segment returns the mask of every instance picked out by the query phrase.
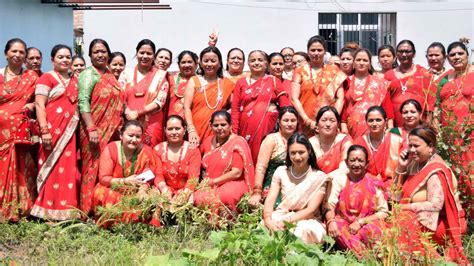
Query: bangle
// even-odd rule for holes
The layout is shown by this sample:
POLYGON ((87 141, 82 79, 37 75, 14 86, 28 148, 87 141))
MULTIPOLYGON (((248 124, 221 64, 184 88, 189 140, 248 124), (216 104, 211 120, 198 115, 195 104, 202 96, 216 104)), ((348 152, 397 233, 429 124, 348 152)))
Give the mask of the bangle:
POLYGON ((86 130, 89 132, 97 131, 99 129, 94 125, 90 125, 92 126, 88 126, 87 125, 86 130))
POLYGON ((329 226, 331 223, 331 222, 335 222, 335 218, 330 218, 332 219, 327 220, 326 224, 329 226))
POLYGON ((187 130, 188 133, 191 133, 196 131, 195 127, 192 125, 188 125, 187 130))
POLYGON ((397 168, 395 171, 395 173, 399 175, 403 175, 407 174, 407 173, 406 169, 404 172, 399 172, 397 168))
POLYGON ((49 127, 47 126, 44 126, 40 127, 40 132, 42 135, 49 134, 50 132, 49 127))

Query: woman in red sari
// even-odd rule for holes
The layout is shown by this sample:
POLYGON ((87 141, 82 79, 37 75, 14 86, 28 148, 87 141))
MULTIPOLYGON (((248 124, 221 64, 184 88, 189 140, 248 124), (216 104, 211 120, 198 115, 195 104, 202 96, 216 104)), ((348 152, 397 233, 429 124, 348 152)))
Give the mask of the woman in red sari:
POLYGON ((469 217, 474 217, 474 166, 472 163, 474 160, 474 141, 474 131, 471 130, 474 123, 473 113, 474 87, 474 67, 469 65, 469 57, 468 50, 464 44, 460 42, 454 42, 448 46, 448 60, 455 70, 445 78, 447 83, 441 88, 439 95, 439 107, 441 111, 439 116, 440 124, 450 129, 442 136, 447 143, 451 150, 451 157, 456 167, 460 169, 459 180, 459 184, 465 204, 464 206, 469 209, 469 217), (470 146, 466 143, 470 139, 470 146), (465 150, 460 150, 461 146, 465 150))
POLYGON ((39 170, 37 184, 39 193, 30 215, 49 220, 67 220, 76 218, 78 214, 74 208, 78 208, 80 174, 77 162, 76 131, 79 120, 79 113, 77 109, 77 78, 69 76, 68 72, 71 62, 71 49, 64 45, 55 45, 52 50, 51 55, 53 67, 53 71, 48 72, 41 76, 37 83, 35 92, 36 96, 35 103, 38 122, 42 140, 39 150, 38 162, 39 170))
MULTIPOLYGON (((161 163, 156 157, 152 148, 142 144, 143 128, 141 124, 135 120, 124 122, 120 135, 121 141, 115 141, 108 144, 103 151, 100 158, 99 182, 95 187, 93 197, 93 206, 96 212, 99 206, 107 208, 119 204, 123 196, 137 196, 140 198, 146 198, 148 194, 149 188, 153 185, 154 179, 162 179, 161 168, 161 163), (144 175, 148 175, 156 177, 146 181, 144 180, 144 175)), ((126 210, 120 217, 105 217, 108 219, 116 219, 122 222, 128 223, 143 222, 155 226, 160 226, 159 209, 150 217, 143 217, 139 210, 126 210)), ((98 214, 99 222, 103 222, 98 214)), ((109 226, 109 222, 101 225, 109 226)))
POLYGON ((422 124, 421 118, 422 108, 419 102, 413 99, 407 99, 400 107, 400 112, 402 116, 403 120, 403 126, 392 128, 390 132, 400 136, 403 140, 404 145, 407 146, 408 144, 408 135, 410 131, 422 124))
POLYGON ((423 117, 429 122, 431 121, 432 113, 434 110, 436 95, 436 85, 432 78, 432 74, 420 65, 414 65, 413 60, 416 52, 414 44, 409 40, 403 40, 397 44, 397 58, 400 64, 398 67, 385 73, 385 79, 390 82, 389 91, 393 107, 393 112, 395 117, 394 122, 394 126, 400 126, 404 123, 401 114, 397 112, 404 101, 408 99, 415 99, 423 106, 423 117))
MULTIPOLYGON (((126 59, 124 54, 120 52, 113 52, 110 58, 109 59, 109 63, 108 67, 116 79, 119 80, 120 77, 122 73, 125 69, 126 63, 126 59)), ((120 85, 124 86, 124 83, 120 85)))
POLYGON ((190 143, 194 146, 197 146, 208 137, 212 135, 212 132, 209 123, 212 113, 217 110, 226 109, 230 109, 231 97, 235 84, 230 80, 226 78, 222 78, 222 57, 218 48, 214 47, 206 47, 200 54, 200 63, 197 75, 191 78, 186 86, 184 98, 184 111, 190 143))
POLYGON ((315 152, 318 166, 322 171, 328 174, 332 177, 338 174, 345 173, 347 172, 347 167, 345 163, 348 148, 352 145, 352 141, 351 137, 342 133, 338 132, 339 124, 342 122, 339 114, 335 108, 330 106, 325 106, 320 109, 316 117, 317 126, 319 134, 314 136, 309 139, 315 152))
POLYGON ((233 93, 232 102, 232 127, 233 133, 242 136, 248 143, 252 153, 253 163, 256 163, 263 138, 271 132, 275 126, 278 116, 277 104, 281 107, 289 105, 289 101, 286 93, 281 86, 281 82, 271 75, 266 75, 268 60, 267 54, 259 50, 250 51, 248 62, 251 73, 249 77, 241 78, 237 83, 233 93))
POLYGON ((204 177, 204 185, 193 194, 194 202, 197 206, 204 205, 210 207, 213 212, 218 213, 223 209, 228 208, 232 211, 237 211, 237 204, 243 195, 251 190, 254 186, 254 167, 251 156, 250 150, 246 141, 241 137, 232 133, 231 126, 231 117, 229 113, 223 109, 212 114, 210 122, 214 135, 204 140, 201 148, 203 156, 202 159, 202 166, 205 172, 204 177))
MULTIPOLYGON (((26 43, 20 39, 12 39, 7 42, 4 51, 8 64, 5 68, 0 69, 0 129, 2 133, 0 136, 0 222, 7 221, 17 221, 22 217, 28 215, 33 204, 36 193, 35 179, 36 175, 36 162, 34 162, 31 155, 32 147, 24 144, 23 138, 27 135, 18 131, 18 126, 22 125, 22 122, 30 122, 23 114, 34 109, 33 98, 35 86, 38 76, 36 72, 31 70, 24 71, 22 67, 26 54, 26 43)), ((31 141, 28 137, 26 144, 31 141)))
POLYGON ((86 64, 84 59, 82 56, 78 55, 74 55, 72 58, 72 61, 70 69, 71 75, 76 77, 77 78, 82 71, 86 68, 86 64))
POLYGON ((163 141, 163 133, 164 113, 163 108, 166 102, 169 89, 169 85, 167 79, 167 72, 164 70, 160 70, 154 67, 153 63, 155 51, 155 45, 151 40, 143 39, 138 44, 136 48, 136 57, 138 62, 134 69, 127 69, 122 77, 125 84, 125 97, 126 106, 125 113, 127 120, 138 120, 143 124, 144 128, 143 143, 152 147, 163 141))
POLYGON ((368 247, 369 247, 382 237, 382 229, 381 224, 388 215, 388 205, 382 191, 380 182, 375 179, 367 173, 368 154, 366 149, 362 146, 358 145, 352 145, 348 151, 346 162, 350 172, 346 175, 340 175, 336 178, 332 180, 332 184, 327 204, 327 211, 325 216, 327 221, 328 234, 335 238, 340 247, 354 251, 358 257, 363 257, 368 247))
POLYGON ((190 147, 190 143, 184 140, 186 128, 184 119, 180 116, 176 115, 172 115, 167 119, 165 131, 167 141, 161 143, 154 148, 157 156, 161 162, 163 179, 155 179, 155 186, 165 193, 171 196, 174 202, 181 200, 181 203, 188 201, 190 196, 195 189, 199 181, 201 162, 201 155, 199 149, 190 147))
POLYGON ((246 76, 246 75, 243 71, 244 66, 245 62, 245 56, 243 51, 239 48, 236 47, 229 50, 227 55, 227 59, 226 68, 222 76, 230 80, 235 84, 241 78, 246 76))
POLYGON ((178 59, 179 73, 170 76, 170 97, 168 111, 168 116, 178 115, 184 118, 184 99, 185 89, 189 81, 195 74, 198 61, 198 56, 193 52, 185 50, 178 55, 178 59))
POLYGON ((80 199, 80 209, 87 214, 92 211, 92 202, 93 190, 97 180, 97 176, 99 168, 99 156, 109 142, 118 138, 118 130, 122 122, 122 116, 124 108, 124 100, 123 92, 119 84, 107 66, 110 55, 110 49, 107 43, 101 39, 94 39, 91 43, 89 49, 92 65, 85 70, 79 75, 78 82, 78 104, 82 119, 80 130, 80 135, 82 167, 82 172, 80 199))
POLYGON ((445 257, 450 261, 469 266, 469 262, 465 255, 461 238, 466 231, 466 223, 464 211, 460 204, 456 179, 453 173, 440 156, 436 154, 436 132, 429 127, 417 127, 409 133, 409 149, 401 152, 397 171, 398 179, 397 183, 402 184, 402 192, 400 204, 400 212, 395 215, 395 222, 401 229, 398 238, 399 249, 410 255, 417 251, 426 257, 438 257, 436 250, 424 245, 423 240, 426 236, 426 232, 432 233, 429 237, 445 250, 445 257))
POLYGON ((395 176, 395 171, 398 165, 398 157, 401 151, 405 146, 403 140, 400 136, 386 131, 387 123, 387 116, 383 108, 379 106, 371 106, 367 112, 365 118, 369 131, 355 140, 354 143, 362 146, 366 148, 369 154, 368 159, 369 163, 367 169, 368 172, 384 182, 385 193, 386 192, 390 191, 393 179, 395 176))
MULTIPOLYGON (((268 56, 269 60, 268 72, 280 81, 282 85, 283 90, 287 92, 287 96, 291 101, 291 80, 290 80, 283 78, 284 62, 285 62, 282 54, 278 53, 274 52, 276 53, 272 53, 268 56)), ((291 102, 288 103, 291 104, 291 102)))
POLYGON ((344 91, 342 86, 347 76, 335 66, 331 65, 324 65, 324 56, 327 50, 327 42, 320 36, 312 36, 308 42, 307 47, 311 62, 295 70, 292 82, 292 100, 293 106, 297 109, 303 123, 299 124, 302 126, 303 132, 309 136, 313 136, 316 128, 316 122, 313 120, 321 107, 325 106, 331 106, 335 107, 338 113, 341 113, 344 102, 344 91))
POLYGON ((396 56, 395 49, 390 45, 383 45, 378 48, 377 53, 379 65, 381 69, 381 70, 374 74, 381 78, 384 78, 385 73, 392 70, 398 66, 398 64, 396 60, 396 56))
POLYGON ((363 121, 368 108, 375 105, 381 105, 386 110, 389 119, 388 124, 389 128, 393 128, 393 108, 390 100, 390 96, 387 92, 388 83, 382 78, 372 75, 373 71, 371 64, 371 60, 372 56, 369 50, 362 48, 354 52, 354 74, 348 78, 349 86, 345 94, 345 99, 342 117, 341 131, 349 135, 354 139, 364 134, 367 129, 367 125, 360 122, 363 121))

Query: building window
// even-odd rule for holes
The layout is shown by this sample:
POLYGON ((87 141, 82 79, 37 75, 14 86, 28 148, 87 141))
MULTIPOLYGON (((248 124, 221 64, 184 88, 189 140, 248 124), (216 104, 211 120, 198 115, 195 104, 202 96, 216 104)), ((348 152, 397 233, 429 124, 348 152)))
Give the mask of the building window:
POLYGON ((318 18, 318 25, 319 35, 323 36, 328 41, 328 51, 332 54, 337 54, 346 42, 355 42, 368 49, 375 55, 379 46, 386 44, 396 46, 396 13, 319 13, 318 18))

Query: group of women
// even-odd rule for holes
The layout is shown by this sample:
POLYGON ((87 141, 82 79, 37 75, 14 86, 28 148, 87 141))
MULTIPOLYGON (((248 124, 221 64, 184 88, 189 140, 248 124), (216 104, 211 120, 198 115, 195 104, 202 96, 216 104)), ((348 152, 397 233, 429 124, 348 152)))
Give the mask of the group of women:
MULTIPOLYGON (((465 215, 459 201, 459 191, 472 197, 472 147, 451 155, 465 169, 459 173, 459 182, 444 161, 436 153, 436 132, 432 127, 454 125, 455 138, 462 146, 465 133, 472 138, 470 106, 474 89, 474 68, 469 65, 468 50, 462 42, 452 42, 446 50, 441 43, 433 43, 427 50, 429 70, 414 64, 415 46, 410 40, 403 40, 396 47, 382 46, 377 53, 382 71, 374 72, 370 50, 352 45, 342 48, 340 56, 326 65, 324 58, 327 50, 326 40, 319 36, 309 38, 306 54, 287 47, 269 55, 259 49, 248 53, 249 73, 243 72, 245 56, 241 49, 233 48, 228 52, 226 68, 215 39, 198 56, 189 50, 178 54, 179 73, 167 72, 172 60, 172 52, 166 48, 157 49, 151 40, 143 39, 136 46, 137 65, 127 69, 125 56, 119 52, 112 53, 106 41, 97 38, 90 43, 89 54, 92 65, 86 68, 84 59, 72 55, 71 48, 57 44, 51 51, 52 71, 42 73, 40 69, 23 69, 28 47, 21 39, 11 39, 4 48, 8 66, 0 70, 0 221, 16 221, 27 215, 47 220, 65 220, 79 218, 77 208, 84 215, 97 214, 97 208, 118 204, 123 196, 132 194, 144 199, 151 191, 160 193, 171 202, 179 204, 190 202, 209 209, 217 215, 238 211, 237 204, 245 193, 250 195, 249 203, 255 206, 264 203, 263 222, 269 230, 285 229, 285 222, 296 223, 293 233, 309 243, 321 243, 326 234, 333 236, 341 247, 351 249, 362 257, 366 248, 381 238, 393 202, 399 202, 398 224, 406 223, 412 235, 400 234, 399 244, 408 251, 418 250, 437 257, 437 251, 422 246, 423 232, 433 232, 432 239, 446 248, 446 256, 453 261, 466 262, 460 237, 466 230, 465 215), (446 57, 452 67, 449 71, 443 67, 446 57)), ((148 217, 127 212, 120 220, 160 226, 159 211, 148 217)))

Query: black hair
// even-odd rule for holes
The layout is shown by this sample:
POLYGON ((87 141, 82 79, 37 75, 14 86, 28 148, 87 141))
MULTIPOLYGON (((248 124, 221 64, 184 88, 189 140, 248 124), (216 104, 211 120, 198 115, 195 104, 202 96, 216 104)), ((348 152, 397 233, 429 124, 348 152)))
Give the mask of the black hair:
POLYGON ((73 56, 72 55, 71 62, 71 63, 75 61, 73 60, 80 59, 85 63, 85 59, 80 55, 77 55, 77 54, 73 56))
POLYGON ((281 53, 277 52, 275 52, 271 53, 268 57, 268 61, 271 62, 271 60, 275 57, 282 57, 280 58, 284 59, 283 55, 281 53))
POLYGON ((178 64, 179 64, 185 55, 189 55, 191 57, 195 64, 197 64, 199 59, 197 55, 193 52, 188 50, 183 50, 185 51, 180 52, 178 56, 178 64))
POLYGON ((114 58, 119 56, 122 57, 123 60, 125 65, 126 65, 126 60, 125 55, 121 52, 117 51, 110 54, 112 55, 109 57, 109 61, 108 64, 110 64, 114 58))
POLYGON ((385 121, 387 119, 387 115, 384 109, 380 106, 371 106, 367 111, 365 115, 365 118, 366 122, 370 113, 376 111, 382 114, 382 115, 385 121))
POLYGON ((446 58, 446 50, 443 44, 439 42, 435 42, 431 43, 428 47, 426 51, 427 56, 428 54, 429 49, 437 47, 440 48, 441 52, 444 58, 445 56, 446 58))
POLYGON ((403 44, 407 44, 410 45, 413 51, 413 54, 416 54, 416 51, 414 43, 410 40, 405 39, 405 40, 400 41, 397 45, 396 48, 398 52, 398 48, 403 44))
POLYGON ((304 57, 307 62, 310 62, 310 58, 308 54, 307 53, 302 51, 297 51, 299 52, 295 52, 293 56, 296 55, 298 55, 304 57))
POLYGON ((24 46, 25 50, 25 54, 26 52, 27 46, 25 42, 22 39, 18 38, 15 38, 8 40, 5 46, 4 53, 7 54, 7 53, 15 43, 20 43, 24 46))
POLYGON ((323 36, 317 35, 315 35, 310 38, 307 43, 307 48, 309 51, 309 47, 314 43, 320 43, 323 47, 326 52, 327 50, 327 43, 323 36))
POLYGON ((221 110, 216 111, 211 115, 210 122, 212 124, 214 122, 215 118, 219 116, 223 116, 228 123, 231 124, 231 117, 230 113, 223 109, 221 110))
POLYGON ((403 109, 406 105, 410 104, 414 105, 417 111, 420 113, 422 112, 422 107, 420 103, 417 100, 413 99, 407 99, 409 100, 405 100, 401 105, 399 109, 399 111, 401 114, 403 109))
POLYGON ((26 56, 28 57, 29 52, 35 50, 37 50, 40 55, 41 59, 42 58, 42 54, 41 50, 37 49, 39 48, 33 47, 28 47, 26 50, 26 56))
POLYGON ((107 51, 108 56, 110 59, 111 55, 111 51, 110 48, 108 44, 105 40, 97 38, 92 40, 89 46, 89 50, 88 54, 90 58, 92 54, 92 51, 93 47, 97 44, 103 44, 105 47, 107 51))
POLYGON ((288 168, 293 165, 292 164, 290 156, 289 151, 291 145, 296 143, 301 144, 305 146, 309 154, 308 159, 308 163, 314 171, 315 170, 319 170, 319 168, 317 165, 317 161, 315 153, 311 144, 309 140, 306 135, 302 133, 296 132, 288 139, 287 146, 287 151, 285 163, 288 168))
POLYGON ((169 53, 170 55, 170 62, 172 59, 172 55, 173 55, 171 50, 170 50, 166 48, 159 48, 156 53, 155 56, 156 58, 161 51, 165 51, 169 53))
MULTIPOLYGON (((234 51, 238 51, 242 53, 243 63, 245 63, 245 54, 243 50, 237 47, 233 47, 235 48, 230 49, 227 54, 227 61, 229 60, 230 54, 234 51)), ((228 64, 226 62, 226 70, 230 69, 229 68, 228 64)))
POLYGON ((369 59, 370 66, 369 71, 370 74, 373 74, 375 71, 372 65, 371 59, 372 61, 372 55, 370 51, 366 48, 360 48, 355 51, 354 51, 353 55, 354 61, 355 63, 355 59, 358 54, 363 52, 367 54, 369 59))
POLYGON ((394 68, 398 67, 398 63, 396 59, 396 53, 394 47, 390 45, 383 45, 379 47, 377 51, 377 56, 380 57, 380 53, 384 50, 389 50, 392 55, 394 59, 394 63, 392 64, 392 68, 394 68))
POLYGON ((143 39, 137 44, 136 49, 136 53, 138 53, 138 51, 143 47, 141 46, 148 45, 152 48, 153 54, 155 54, 156 48, 156 47, 153 41, 152 41, 148 39, 143 39))
MULTIPOLYGON (((219 49, 217 47, 209 46, 202 50, 199 57, 201 62, 203 57, 203 56, 208 53, 213 53, 217 55, 219 62, 220 66, 218 70, 217 71, 217 76, 220 78, 224 77, 223 76, 222 57, 222 56, 219 49)), ((198 75, 204 75, 204 71, 199 64, 199 66, 197 72, 198 75)))
POLYGON ((465 44, 459 41, 454 41, 456 42, 453 42, 449 45, 447 49, 447 53, 449 54, 451 50, 458 47, 462 49, 466 52, 467 55, 469 55, 468 49, 467 48, 465 44))
POLYGON ((66 45, 60 44, 58 44, 54 46, 51 51, 51 58, 54 58, 58 52, 59 50, 63 49, 67 49, 70 53, 71 55, 72 53, 72 51, 70 47, 66 45))
POLYGON ((283 106, 279 111, 279 118, 274 128, 273 133, 278 132, 280 128, 279 127, 279 121, 281 121, 282 117, 287 113, 289 113, 294 114, 297 119, 298 119, 298 113, 296 109, 292 106, 283 106))
POLYGON ((167 122, 172 119, 176 119, 180 121, 184 129, 187 125, 185 119, 182 117, 178 115, 171 115, 166 119, 165 128, 167 123, 167 122))
POLYGON ((432 147, 436 147, 436 140, 437 132, 432 128, 428 126, 420 126, 415 128, 410 131, 409 136, 416 136, 422 139, 427 145, 432 147))
POLYGON ((325 114, 323 113, 329 112, 327 111, 334 113, 335 116, 338 123, 338 124, 341 123, 341 118, 336 108, 332 106, 325 106, 320 109, 319 110, 316 116, 316 123, 318 123, 323 115, 325 114))
POLYGON ((144 129, 143 124, 136 120, 127 120, 123 125, 121 129, 120 130, 120 135, 122 135, 128 127, 133 126, 139 127, 142 131, 142 133, 144 129))
POLYGON ((349 154, 353 151, 357 151, 358 150, 362 151, 365 155, 366 164, 368 164, 368 153, 367 149, 363 146, 355 144, 354 144, 350 146, 347 152, 347 154, 346 158, 349 158, 349 154))

